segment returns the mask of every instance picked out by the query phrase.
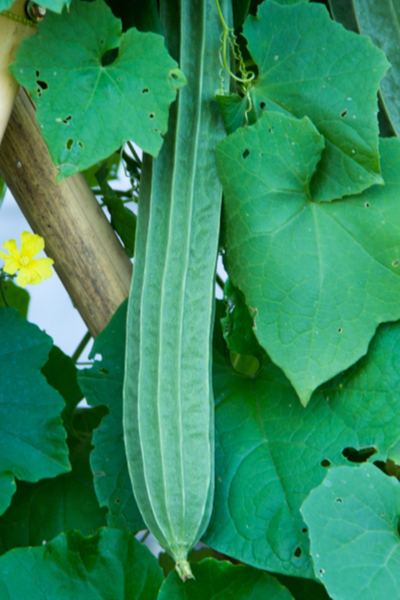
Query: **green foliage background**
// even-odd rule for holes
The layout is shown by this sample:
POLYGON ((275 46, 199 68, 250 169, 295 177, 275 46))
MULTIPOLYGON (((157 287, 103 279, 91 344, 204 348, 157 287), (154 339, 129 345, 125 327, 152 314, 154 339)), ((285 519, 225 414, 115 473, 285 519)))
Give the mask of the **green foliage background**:
MULTIPOLYGON (((134 536, 146 528, 132 493, 124 449, 122 420, 126 303, 94 342, 91 367, 81 370, 53 344, 51 338, 27 321, 29 295, 1 278, 0 317, 0 600, 47 599, 97 598, 180 600, 224 599, 375 600, 400 597, 399 563, 400 361, 400 194, 399 9, 388 0, 329 0, 328 5, 291 0, 233 0, 237 64, 256 76, 250 83, 231 83, 231 94, 217 94, 223 82, 215 81, 216 95, 228 135, 215 148, 219 176, 224 188, 220 249, 229 278, 215 312, 213 374, 216 427, 216 489, 212 519, 202 541, 209 547, 190 553, 196 580, 182 584, 163 554, 158 561, 134 536), (84 396, 91 408, 77 407, 84 396)), ((165 48, 157 2, 43 1, 49 12, 36 35, 23 43, 11 70, 36 101, 38 120, 61 179, 81 170, 110 213, 112 224, 130 257, 134 255, 136 216, 125 204, 137 200, 142 175, 140 159, 128 139, 156 158, 167 132, 169 108, 187 79, 165 48), (126 192, 115 192, 109 184, 122 161, 132 185, 126 192)), ((0 0, 0 10, 10 9, 11 0, 0 0)), ((0 178, 0 203, 5 185, 0 178)))

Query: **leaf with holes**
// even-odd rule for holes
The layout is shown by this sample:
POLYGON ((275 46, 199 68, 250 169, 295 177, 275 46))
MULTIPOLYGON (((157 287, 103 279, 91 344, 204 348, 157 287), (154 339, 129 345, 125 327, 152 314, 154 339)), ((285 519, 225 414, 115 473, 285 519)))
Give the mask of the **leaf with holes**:
POLYGON ((125 324, 127 303, 124 302, 113 317, 108 325, 95 340, 90 356, 97 358, 92 368, 80 371, 78 377, 79 384, 90 406, 106 406, 109 410, 109 414, 103 418, 101 425, 94 433, 93 440, 94 449, 91 456, 91 462, 96 492, 100 505, 108 507, 107 521, 109 526, 124 529, 128 529, 134 533, 146 528, 134 499, 127 466, 123 439, 122 416, 122 395, 125 348, 125 324))
POLYGON ((224 226, 225 266, 234 284, 245 294, 247 303, 257 314, 255 318, 255 332, 260 343, 291 380, 303 404, 307 403, 313 391, 322 383, 348 367, 366 353, 370 341, 379 323, 400 318, 400 212, 398 200, 400 189, 400 143, 397 139, 381 140, 382 169, 386 186, 375 186, 359 195, 330 203, 315 203, 310 199, 308 185, 321 150, 321 145, 310 126, 308 135, 305 121, 267 111, 254 126, 239 129, 217 146, 218 169, 224 188, 224 226))
POLYGON ((311 492, 302 507, 302 513, 310 529, 311 547, 316 573, 327 589, 333 600, 383 600, 399 597, 400 583, 400 544, 399 540, 400 484, 396 478, 387 476, 374 466, 367 463, 356 469, 347 467, 331 469, 321 485, 311 492))
POLYGON ((0 385, 0 511, 4 512, 8 505, 15 490, 14 477, 26 481, 35 482, 43 478, 51 478, 70 470, 65 430, 62 426, 61 413, 64 407, 64 400, 54 389, 49 386, 40 371, 52 347, 52 340, 36 326, 29 323, 21 317, 16 309, 0 308, 0 334, 1 338, 0 385))
POLYGON ((295 392, 281 371, 266 357, 262 369, 252 378, 235 373, 230 363, 215 351, 213 380, 216 405, 216 490, 213 515, 209 528, 203 541, 214 549, 255 567, 286 575, 313 578, 313 569, 310 559, 307 529, 300 512, 300 506, 312 489, 322 482, 328 466, 349 464, 344 456, 357 455, 357 451, 369 448, 366 458, 375 452, 373 459, 386 460, 391 454, 391 449, 400 437, 400 323, 382 325, 372 342, 368 355, 347 371, 319 389, 305 409, 298 402, 295 392))
POLYGON ((192 564, 194 579, 183 583, 175 571, 171 572, 161 588, 158 600, 227 600, 233 598, 237 600, 284 600, 294 600, 287 589, 280 584, 275 578, 268 574, 243 565, 235 566, 228 562, 221 562, 210 558, 196 564, 192 564))
POLYGON ((60 169, 59 180, 86 168, 111 155, 126 139, 131 139, 146 152, 157 156, 167 129, 169 107, 176 97, 176 90, 186 83, 184 76, 166 50, 163 37, 157 34, 140 32, 133 28, 121 35, 121 21, 115 18, 103 0, 92 2, 73 2, 70 9, 61 15, 50 13, 40 25, 38 34, 23 42, 11 69, 20 83, 29 90, 37 105, 37 118, 54 163, 60 169))
POLYGON ((117 598, 121 600, 156 600, 163 579, 162 572, 155 557, 129 533, 106 528, 100 530, 93 537, 84 538, 78 531, 61 535, 47 545, 37 548, 24 548, 11 551, 0 558, 0 597, 12 600, 24 600, 29 589, 29 600, 43 600, 50 598, 61 600, 107 600, 117 598))
MULTIPOLYGON (((282 6, 270 0, 266 0, 259 6, 257 17, 250 15, 244 25, 244 35, 248 41, 248 48, 258 68, 258 77, 251 91, 253 108, 258 117, 264 109, 291 114, 299 118, 308 116, 327 141, 320 163, 311 183, 312 196, 315 200, 326 201, 361 192, 374 184, 383 183, 379 165, 377 109, 377 94, 380 80, 386 72, 389 66, 384 54, 367 39, 350 32, 331 20, 327 9, 319 4, 301 2, 291 6, 282 6)), ((237 96, 231 98, 227 104, 229 128, 244 124, 243 120, 248 101, 237 96)))

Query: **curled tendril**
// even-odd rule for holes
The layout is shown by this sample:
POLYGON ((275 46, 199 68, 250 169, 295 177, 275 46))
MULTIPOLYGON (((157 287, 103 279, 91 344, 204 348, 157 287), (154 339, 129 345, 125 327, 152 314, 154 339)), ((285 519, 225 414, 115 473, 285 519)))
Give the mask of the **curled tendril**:
MULTIPOLYGON (((219 53, 222 68, 225 68, 231 77, 236 81, 244 85, 246 90, 246 96, 249 98, 247 91, 247 87, 255 78, 255 74, 246 70, 238 42, 233 29, 228 27, 225 21, 219 4, 219 0, 215 0, 220 20, 223 27, 223 31, 221 35, 221 49, 219 53), (229 46, 238 63, 241 77, 236 76, 231 70, 228 64, 227 55, 227 47, 229 46)), ((222 80, 221 82, 221 89, 222 87, 222 80)))

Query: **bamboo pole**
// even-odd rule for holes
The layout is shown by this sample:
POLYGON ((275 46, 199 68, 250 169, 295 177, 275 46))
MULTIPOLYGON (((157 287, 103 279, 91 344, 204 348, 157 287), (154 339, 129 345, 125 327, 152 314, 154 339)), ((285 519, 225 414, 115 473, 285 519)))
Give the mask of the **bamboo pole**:
MULTIPOLYGON (((37 31, 32 22, 32 26, 18 22, 0 14, 0 144, 4 134, 14 103, 19 87, 17 82, 14 77, 8 69, 22 40, 33 35, 37 31)), ((24 12, 25 0, 16 0, 12 5, 9 12, 19 17, 26 17, 24 12)))
POLYGON ((54 267, 91 333, 94 337, 105 327, 116 310, 129 293, 132 266, 130 261, 82 174, 74 175, 55 184, 57 172, 42 136, 35 117, 35 109, 27 93, 21 88, 18 94, 13 111, 0 148, 0 172, 33 230, 45 239, 46 252, 55 262, 54 267))

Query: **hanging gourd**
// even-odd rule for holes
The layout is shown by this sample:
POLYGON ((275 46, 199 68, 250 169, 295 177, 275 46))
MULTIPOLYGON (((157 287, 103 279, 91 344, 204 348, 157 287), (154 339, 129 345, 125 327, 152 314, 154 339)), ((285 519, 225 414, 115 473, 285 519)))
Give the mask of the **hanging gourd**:
MULTIPOLYGON (((138 234, 136 240, 134 274, 129 303, 127 327, 126 370, 124 390, 124 431, 127 457, 135 496, 145 522, 156 539, 175 559, 177 571, 183 580, 192 577, 187 555, 206 530, 211 514, 214 489, 214 409, 211 376, 211 344, 222 189, 217 175, 215 146, 225 133, 220 113, 214 97, 220 85, 221 64, 219 58, 221 26, 215 0, 200 0, 194 4, 192 0, 161 0, 161 18, 169 52, 178 62, 188 81, 171 109, 168 131, 159 157, 153 161, 145 155, 140 190, 138 234)), ((228 2, 222 8, 227 12, 228 2)))

